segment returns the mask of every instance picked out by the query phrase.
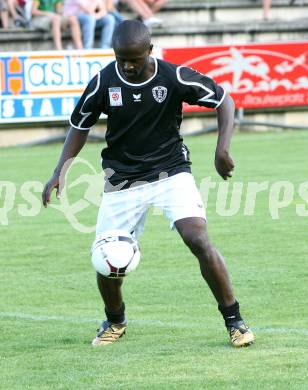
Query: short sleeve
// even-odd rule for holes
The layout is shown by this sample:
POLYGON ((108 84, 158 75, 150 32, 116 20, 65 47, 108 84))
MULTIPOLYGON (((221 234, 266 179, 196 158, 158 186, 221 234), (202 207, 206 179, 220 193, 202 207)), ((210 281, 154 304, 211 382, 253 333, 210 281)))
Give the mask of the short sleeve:
POLYGON ((184 102, 186 102, 191 105, 197 105, 215 109, 219 107, 223 100, 225 96, 225 92, 223 88, 210 78, 190 68, 182 66, 179 66, 176 71, 180 90, 180 94, 184 102))
POLYGON ((103 106, 102 102, 103 98, 103 87, 101 83, 101 72, 99 72, 89 83, 87 87, 78 102, 70 118, 70 124, 75 128, 81 130, 88 130, 95 125, 100 115, 103 111, 103 106))

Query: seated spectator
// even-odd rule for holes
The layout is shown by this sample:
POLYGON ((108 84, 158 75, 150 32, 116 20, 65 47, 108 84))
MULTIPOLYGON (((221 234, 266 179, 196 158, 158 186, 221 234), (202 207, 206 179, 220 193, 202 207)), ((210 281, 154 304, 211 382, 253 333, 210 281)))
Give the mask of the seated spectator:
POLYGON ((31 14, 32 0, 8 0, 8 4, 9 12, 13 20, 15 26, 18 27, 23 27, 25 28, 30 26, 31 14))
POLYGON ((64 0, 67 1, 64 10, 65 14, 70 16, 73 15, 78 18, 80 24, 83 32, 83 38, 84 44, 87 49, 92 48, 94 44, 95 29, 100 30, 100 40, 99 47, 105 49, 111 48, 112 35, 115 28, 116 22, 115 17, 107 12, 107 0, 64 0))
POLYGON ((81 27, 82 34, 83 46, 85 49, 89 49, 93 48, 94 42, 96 19, 94 13, 91 14, 89 10, 89 5, 87 1, 81 0, 64 0, 64 9, 63 14, 67 17, 72 16, 76 16, 81 27))
POLYGON ((121 15, 122 14, 118 11, 117 6, 119 2, 118 0, 106 0, 106 4, 108 13, 110 14, 114 17, 116 22, 116 26, 126 19, 121 15))
POLYGON ((271 0, 263 0, 263 18, 264 20, 268 20, 269 18, 269 14, 271 6, 271 0))
POLYGON ((5 0, 0 0, 0 27, 3 29, 8 29, 9 25, 9 21, 8 10, 7 5, 5 0))
POLYGON ((100 42, 99 47, 105 49, 112 48, 112 36, 116 25, 116 21, 113 15, 109 14, 107 8, 107 0, 97 0, 96 1, 91 0, 87 0, 90 2, 92 1, 92 9, 96 18, 96 29, 100 30, 100 42))
POLYGON ((148 5, 151 9, 153 13, 155 13, 159 11, 163 6, 166 2, 168 0, 144 0, 148 5))
POLYGON ((162 24, 162 20, 154 16, 154 13, 158 12, 166 2, 166 0, 122 0, 123 3, 127 3, 132 10, 139 16, 145 25, 149 27, 158 26, 162 24))
POLYGON ((61 27, 66 28, 69 24, 74 47, 77 49, 81 49, 83 48, 81 36, 81 32, 78 20, 76 16, 70 16, 66 18, 62 16, 63 6, 62 0, 33 0, 32 11, 32 23, 33 27, 40 30, 49 31, 51 27, 54 44, 56 49, 61 50, 63 49, 62 42, 62 38, 61 27))

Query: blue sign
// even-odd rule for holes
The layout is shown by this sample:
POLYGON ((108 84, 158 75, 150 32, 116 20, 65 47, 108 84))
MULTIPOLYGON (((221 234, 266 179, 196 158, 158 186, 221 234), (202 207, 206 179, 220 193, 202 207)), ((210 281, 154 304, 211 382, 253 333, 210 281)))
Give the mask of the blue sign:
POLYGON ((8 123, 41 122, 59 120, 67 121, 83 91, 92 77, 108 64, 115 59, 112 50, 90 50, 92 51, 24 52, 0 53, 0 123, 8 123))

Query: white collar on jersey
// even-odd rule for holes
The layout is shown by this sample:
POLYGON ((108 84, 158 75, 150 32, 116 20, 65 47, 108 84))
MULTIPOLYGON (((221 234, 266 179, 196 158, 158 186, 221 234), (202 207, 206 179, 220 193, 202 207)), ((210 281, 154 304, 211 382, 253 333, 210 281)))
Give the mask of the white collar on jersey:
POLYGON ((157 76, 158 66, 157 59, 154 57, 150 57, 153 58, 155 66, 155 70, 153 76, 152 76, 147 80, 143 82, 138 84, 132 83, 129 82, 124 79, 121 75, 118 69, 118 66, 116 60, 115 63, 115 69, 117 74, 121 81, 128 85, 133 86, 142 86, 148 83, 155 78, 156 74, 157 76))

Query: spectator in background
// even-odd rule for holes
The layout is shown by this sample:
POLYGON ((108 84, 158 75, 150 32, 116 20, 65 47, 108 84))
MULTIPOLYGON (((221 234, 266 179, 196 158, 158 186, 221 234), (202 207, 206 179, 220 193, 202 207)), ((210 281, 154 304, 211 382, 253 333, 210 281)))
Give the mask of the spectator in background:
MULTIPOLYGON (((77 18, 81 26, 84 48, 89 49, 94 47, 95 29, 101 30, 100 35, 100 42, 99 47, 105 49, 111 48, 111 42, 114 29, 116 25, 116 17, 112 14, 108 12, 108 5, 110 10, 116 12, 116 10, 112 8, 113 4, 108 4, 108 0, 65 0, 64 5, 64 15, 69 17, 74 16, 77 18)), ((120 13, 117 17, 117 18, 121 17, 120 13)))
POLYGON ((153 13, 155 13, 159 11, 163 6, 166 2, 168 0, 144 0, 144 2, 148 4, 148 5, 151 9, 153 13))
POLYGON ((112 14, 108 12, 107 4, 107 0, 87 0, 89 3, 89 8, 94 15, 96 19, 96 29, 101 30, 100 35, 100 43, 99 47, 104 49, 108 49, 112 47, 112 37, 116 24, 116 19, 112 14))
POLYGON ((108 13, 112 15, 115 19, 116 22, 116 26, 126 19, 122 15, 119 11, 118 12, 117 6, 119 2, 118 0, 106 0, 106 4, 108 13))
POLYGON ((89 49, 94 47, 95 29, 100 30, 100 40, 99 47, 105 49, 111 48, 112 35, 116 25, 116 19, 112 14, 108 13, 107 4, 107 0, 65 0, 64 7, 64 15, 70 17, 75 16, 80 24, 82 31, 83 43, 85 48, 89 49))
POLYGON ((31 14, 32 0, 8 0, 8 6, 10 14, 16 27, 29 27, 31 18, 31 14))
POLYGON ((76 16, 71 16, 64 18, 62 14, 63 8, 63 4, 62 0, 33 0, 32 11, 32 23, 34 28, 45 31, 49 31, 51 25, 52 35, 54 43, 56 49, 61 50, 63 49, 62 42, 62 38, 61 27, 66 28, 69 24, 74 47, 77 49, 82 49, 83 47, 81 36, 81 32, 78 20, 76 16))
POLYGON ((76 16, 81 27, 82 35, 83 46, 85 49, 89 49, 93 48, 94 42, 96 19, 94 13, 90 13, 88 1, 86 0, 64 0, 64 10, 63 12, 64 16, 68 17, 72 16, 76 16))
POLYGON ((132 10, 139 16, 144 24, 148 27, 158 26, 162 25, 162 20, 154 16, 154 13, 158 12, 166 2, 166 0, 122 0, 123 3, 127 3, 132 10))
POLYGON ((8 10, 6 0, 0 0, 0 23, 1 21, 0 27, 3 29, 8 29, 9 25, 9 21, 8 10))
MULTIPOLYGON (((268 20, 269 19, 269 15, 271 6, 271 0, 263 0, 263 18, 264 20, 268 20)), ((289 5, 293 5, 294 4, 296 0, 289 0, 289 5)))
POLYGON ((271 6, 271 0, 263 0, 263 18, 264 20, 268 20, 269 18, 269 14, 271 6))

